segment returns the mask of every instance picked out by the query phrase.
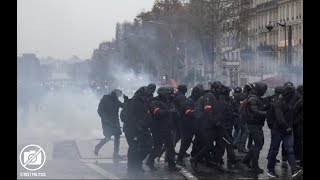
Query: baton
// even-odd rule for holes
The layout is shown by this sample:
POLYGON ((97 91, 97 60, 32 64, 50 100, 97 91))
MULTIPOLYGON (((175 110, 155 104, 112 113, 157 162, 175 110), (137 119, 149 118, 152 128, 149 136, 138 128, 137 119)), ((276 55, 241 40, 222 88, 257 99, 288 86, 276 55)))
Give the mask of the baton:
POLYGON ((230 146, 231 143, 223 137, 223 140, 229 144, 230 146))

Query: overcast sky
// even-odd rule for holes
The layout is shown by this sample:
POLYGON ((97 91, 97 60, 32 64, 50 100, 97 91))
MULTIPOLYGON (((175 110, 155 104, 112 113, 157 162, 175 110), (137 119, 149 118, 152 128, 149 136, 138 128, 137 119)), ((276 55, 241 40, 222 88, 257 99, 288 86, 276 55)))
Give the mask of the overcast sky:
POLYGON ((55 58, 68 59, 74 54, 83 59, 91 58, 92 53, 94 48, 97 48, 100 42, 115 39, 115 27, 117 22, 123 22, 124 20, 133 21, 136 15, 143 10, 150 10, 155 0, 17 0, 17 54, 28 53, 35 53, 40 57, 44 57, 51 56, 55 58))

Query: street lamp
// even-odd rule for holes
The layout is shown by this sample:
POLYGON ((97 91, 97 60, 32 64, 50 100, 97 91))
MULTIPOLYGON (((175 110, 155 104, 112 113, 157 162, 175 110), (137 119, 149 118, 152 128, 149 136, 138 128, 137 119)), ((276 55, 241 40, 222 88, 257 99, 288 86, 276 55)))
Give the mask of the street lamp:
POLYGON ((274 21, 269 21, 269 25, 266 26, 266 28, 270 31, 273 29, 273 25, 272 27, 271 22, 277 23, 279 25, 285 28, 284 30, 285 36, 285 51, 284 49, 285 57, 285 63, 288 63, 290 66, 292 63, 292 30, 291 25, 288 25, 289 30, 288 31, 288 49, 287 51, 286 40, 286 34, 287 34, 286 30, 287 25, 286 23, 282 24, 274 21), (287 56, 286 54, 288 50, 288 59, 287 61, 287 56))

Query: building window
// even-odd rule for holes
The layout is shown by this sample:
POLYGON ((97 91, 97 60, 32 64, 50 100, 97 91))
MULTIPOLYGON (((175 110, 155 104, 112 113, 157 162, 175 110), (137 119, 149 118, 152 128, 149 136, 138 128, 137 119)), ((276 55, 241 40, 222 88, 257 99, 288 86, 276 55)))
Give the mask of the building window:
POLYGON ((238 61, 239 56, 238 58, 239 55, 237 51, 236 53, 236 60, 238 61))
POLYGON ((243 86, 247 83, 247 79, 245 78, 241 78, 240 80, 241 86, 243 86))

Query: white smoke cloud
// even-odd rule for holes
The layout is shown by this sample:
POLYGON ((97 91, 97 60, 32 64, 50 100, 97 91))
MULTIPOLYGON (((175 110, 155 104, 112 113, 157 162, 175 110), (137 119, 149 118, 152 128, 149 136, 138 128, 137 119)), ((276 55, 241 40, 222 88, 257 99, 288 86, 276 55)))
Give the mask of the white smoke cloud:
POLYGON ((99 101, 96 95, 88 90, 75 89, 66 89, 68 88, 50 92, 42 96, 38 107, 32 103, 28 109, 24 111, 21 107, 17 109, 17 113, 18 121, 17 126, 18 138, 18 142, 23 142, 33 140, 56 141, 70 139, 86 139, 102 137, 100 119, 97 113, 97 108, 99 101))

